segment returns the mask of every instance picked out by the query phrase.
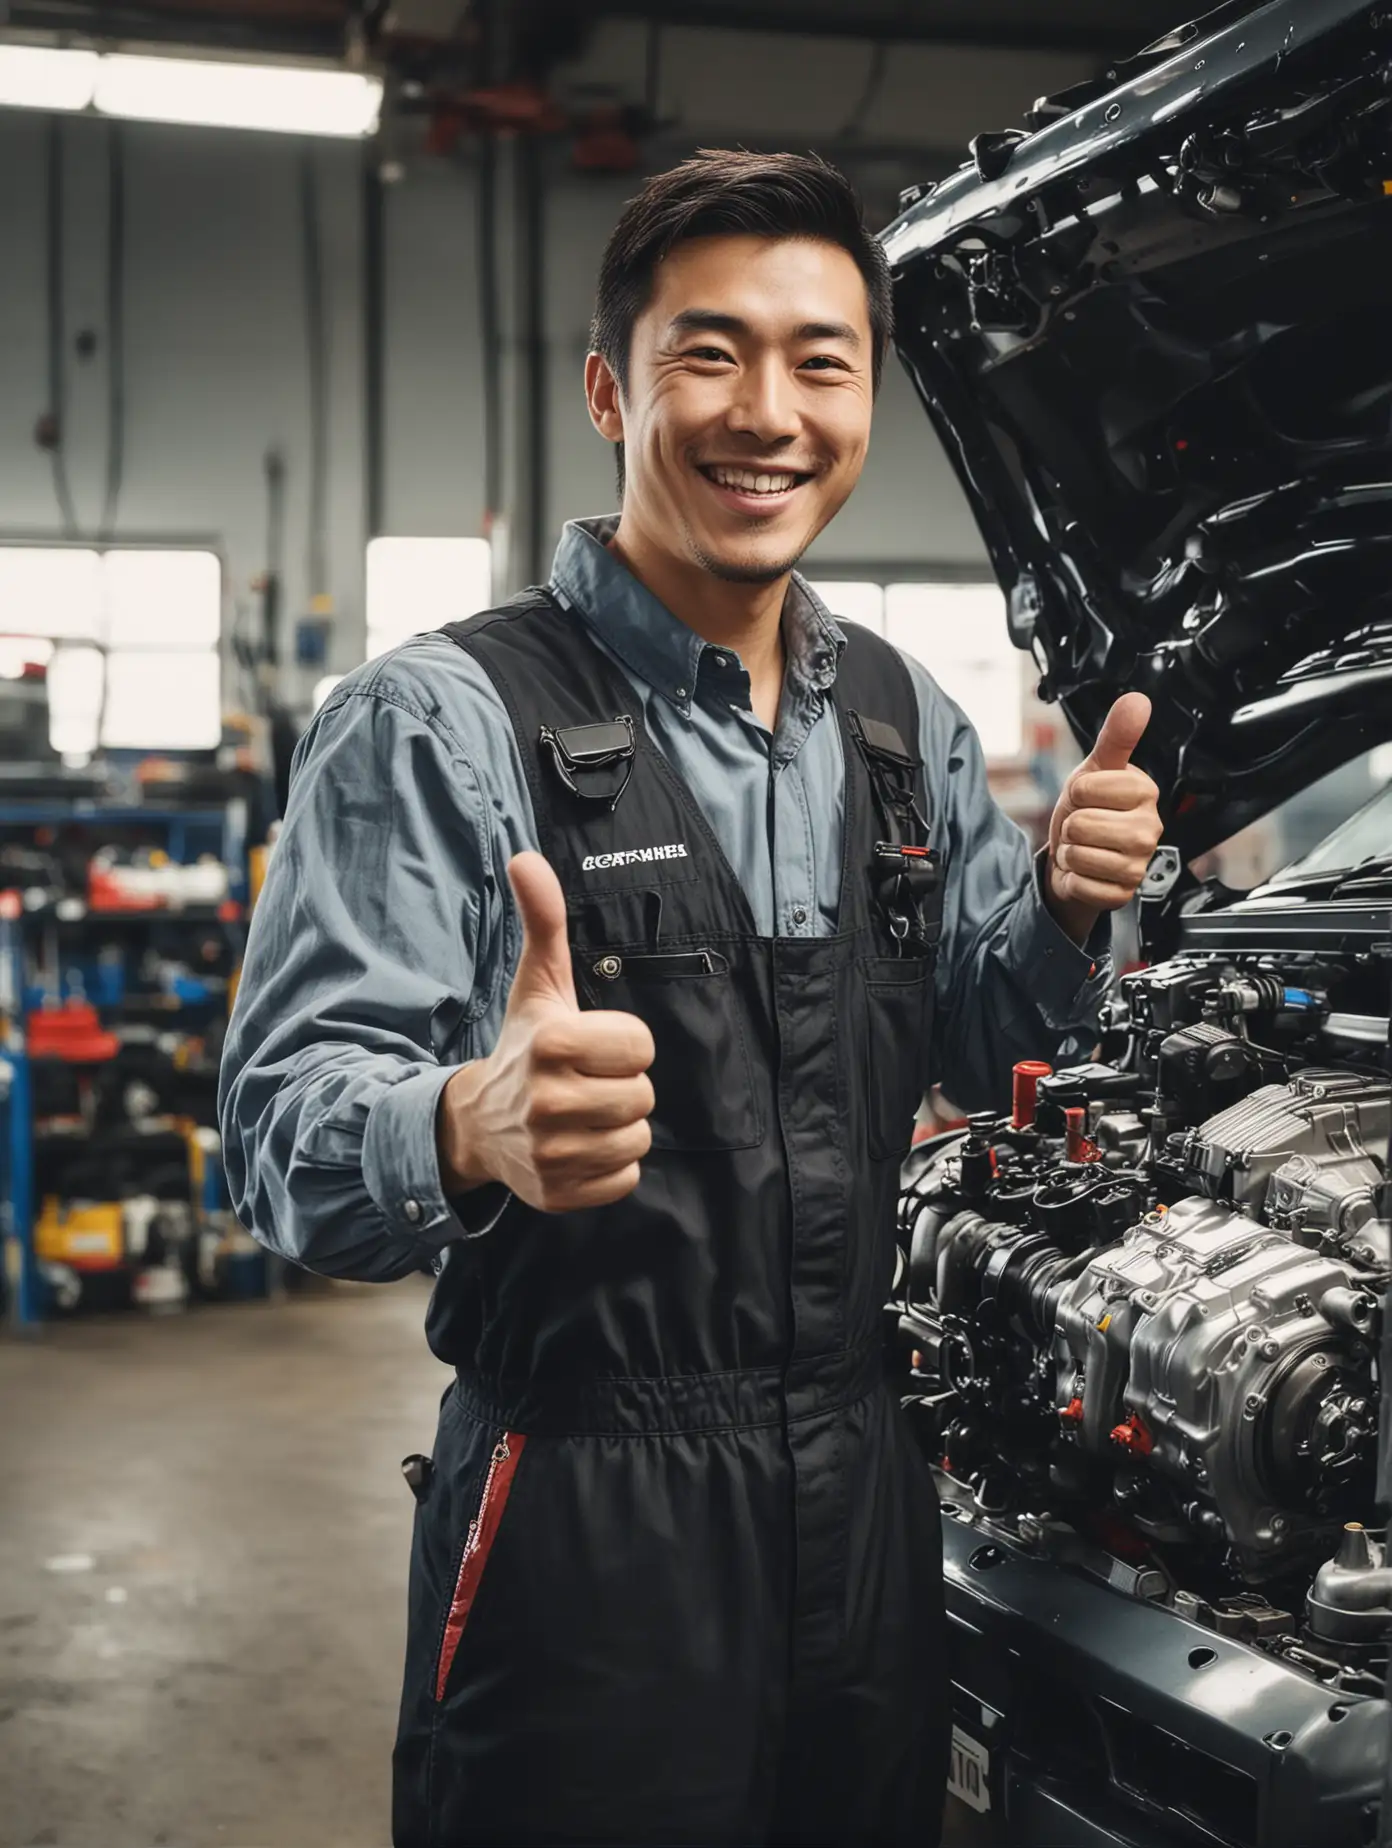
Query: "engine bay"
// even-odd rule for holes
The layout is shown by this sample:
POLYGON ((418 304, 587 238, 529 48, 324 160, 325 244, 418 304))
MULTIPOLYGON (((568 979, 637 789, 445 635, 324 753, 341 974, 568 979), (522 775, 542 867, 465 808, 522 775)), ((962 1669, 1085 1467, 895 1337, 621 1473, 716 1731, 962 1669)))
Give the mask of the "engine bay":
POLYGON ((935 1471, 946 1515, 1256 1648, 1339 1693, 1381 1695, 1392 1626, 1392 1572, 1376 1522, 1382 1304, 1392 1271, 1387 1222, 1379 1215, 1392 1123, 1392 1088, 1368 1023, 1385 1046, 1386 986, 1377 961, 1185 954, 1121 977, 1097 1061, 1057 1072, 1029 1062, 1016 1067, 1011 1113, 981 1115, 916 1147, 905 1167, 898 1236, 906 1258, 895 1312, 910 1366, 904 1400, 935 1471))

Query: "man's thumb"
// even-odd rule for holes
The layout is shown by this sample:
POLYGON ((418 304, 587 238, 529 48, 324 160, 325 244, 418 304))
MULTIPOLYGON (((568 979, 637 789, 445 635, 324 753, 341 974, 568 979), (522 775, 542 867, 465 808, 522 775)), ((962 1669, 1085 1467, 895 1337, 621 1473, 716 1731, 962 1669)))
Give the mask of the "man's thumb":
POLYGON ((508 873, 523 929, 523 945, 511 992, 510 1003, 531 999, 546 999, 577 1007, 568 937, 565 897, 555 871, 540 853, 526 852, 516 855, 509 864, 508 873))
POLYGON ((1147 727, 1151 714, 1151 702, 1147 696, 1138 692, 1131 692, 1121 696, 1112 706, 1090 755, 1091 768, 1102 770, 1118 770, 1126 768, 1147 727))

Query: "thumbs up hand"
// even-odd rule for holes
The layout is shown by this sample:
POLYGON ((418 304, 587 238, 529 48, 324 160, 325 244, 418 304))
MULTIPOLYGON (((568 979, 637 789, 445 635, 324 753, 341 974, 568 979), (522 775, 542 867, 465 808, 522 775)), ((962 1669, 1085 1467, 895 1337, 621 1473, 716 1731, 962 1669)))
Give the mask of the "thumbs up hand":
POLYGON ((508 871, 523 930, 523 945, 498 1043, 488 1056, 460 1069, 444 1088, 437 1118, 437 1143, 445 1192, 456 1193, 496 1180, 535 1209, 563 1212, 608 1204, 625 1196, 638 1184, 640 1161, 652 1143, 647 1119, 655 1101, 647 1071, 655 1052, 647 1024, 630 1013, 579 1010, 575 996, 563 893, 554 871, 542 855, 526 852, 513 858, 508 871))
POLYGON ((1050 910, 1067 933, 1080 944, 1086 940, 1101 912, 1121 909, 1134 896, 1163 833, 1156 784, 1129 760, 1143 735, 1151 713, 1150 700, 1141 693, 1127 693, 1114 703, 1091 753, 1071 775, 1058 802, 1051 822, 1046 892, 1050 910))

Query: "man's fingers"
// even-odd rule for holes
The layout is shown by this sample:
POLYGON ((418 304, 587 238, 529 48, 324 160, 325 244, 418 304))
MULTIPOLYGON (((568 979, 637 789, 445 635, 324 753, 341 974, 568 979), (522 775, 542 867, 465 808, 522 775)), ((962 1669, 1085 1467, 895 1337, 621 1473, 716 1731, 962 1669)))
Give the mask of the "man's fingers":
POLYGON ((1148 856, 1134 851, 1120 852, 1101 847, 1066 842, 1061 844, 1055 855, 1055 863, 1061 874, 1078 875, 1091 880, 1133 891, 1143 878, 1149 862, 1148 856))
POLYGON ((1119 770, 1127 766, 1145 731, 1151 715, 1151 703, 1146 694, 1131 692, 1121 696, 1110 710, 1090 756, 1090 762, 1097 770, 1119 770))
POLYGON ((1115 770, 1081 770, 1073 775, 1068 788, 1068 796, 1073 812, 1086 809, 1128 810, 1146 807, 1155 802, 1157 791, 1153 781, 1136 767, 1115 770))
POLYGON ((1062 824, 1060 842, 1110 849, 1119 853, 1153 852, 1154 820, 1148 825, 1139 817, 1131 813, 1105 809, 1080 809, 1068 815, 1062 824))
POLYGON ((651 1031, 639 1017, 619 1011, 596 1010, 572 1015, 556 1014, 537 1029, 532 1048, 539 1063, 556 1068, 566 1068, 594 1078, 632 1078, 648 1069, 656 1053, 651 1031))
POLYGON ((615 1202, 632 1193, 637 1186, 641 1175, 639 1164, 635 1161, 622 1169, 576 1186, 563 1206, 545 1209, 555 1211, 574 1211, 595 1209, 615 1202))
POLYGON ((588 1134, 570 1133, 551 1137, 538 1155, 538 1171, 558 1185, 567 1186, 604 1177, 642 1160, 651 1148, 651 1128, 644 1119, 620 1129, 588 1134))
POLYGON ((593 1131, 622 1128, 646 1118, 652 1111, 655 1101, 651 1080, 644 1074, 630 1077, 613 1078, 577 1076, 561 1081, 555 1094, 544 1098, 549 1120, 558 1129, 593 1131))

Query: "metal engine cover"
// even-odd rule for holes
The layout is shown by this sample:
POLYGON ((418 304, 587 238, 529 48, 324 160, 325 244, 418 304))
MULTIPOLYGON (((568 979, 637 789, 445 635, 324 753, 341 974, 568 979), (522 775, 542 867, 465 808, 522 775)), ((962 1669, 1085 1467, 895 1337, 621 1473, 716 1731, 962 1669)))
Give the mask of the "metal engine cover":
POLYGON ((1343 1338, 1320 1307, 1328 1291, 1348 1291, 1347 1267, 1260 1224, 1226 1203, 1193 1196, 1148 1217, 1115 1246, 1099 1251, 1059 1301, 1054 1347, 1057 1410, 1085 1448, 1119 1463, 1128 1449, 1216 1510, 1246 1567, 1267 1570, 1306 1533, 1322 1532, 1326 1523, 1281 1509, 1261 1461, 1264 1424, 1276 1389, 1301 1365, 1339 1370, 1346 1352, 1343 1338))
MULTIPOLYGON (((1380 1174, 1370 1152, 1386 1150, 1392 1114, 1392 1088, 1356 1074, 1312 1068, 1297 1074, 1287 1085, 1267 1085, 1190 1132, 1184 1144, 1184 1158, 1196 1189, 1214 1199, 1228 1198, 1248 1212, 1264 1217, 1272 1177, 1295 1162, 1288 1175, 1294 1195, 1309 1192, 1318 1170, 1332 1170, 1313 1193, 1328 1193, 1330 1181, 1342 1195, 1375 1186, 1380 1174)), ((1276 1204, 1289 1213, 1295 1202, 1289 1195, 1276 1204)))

